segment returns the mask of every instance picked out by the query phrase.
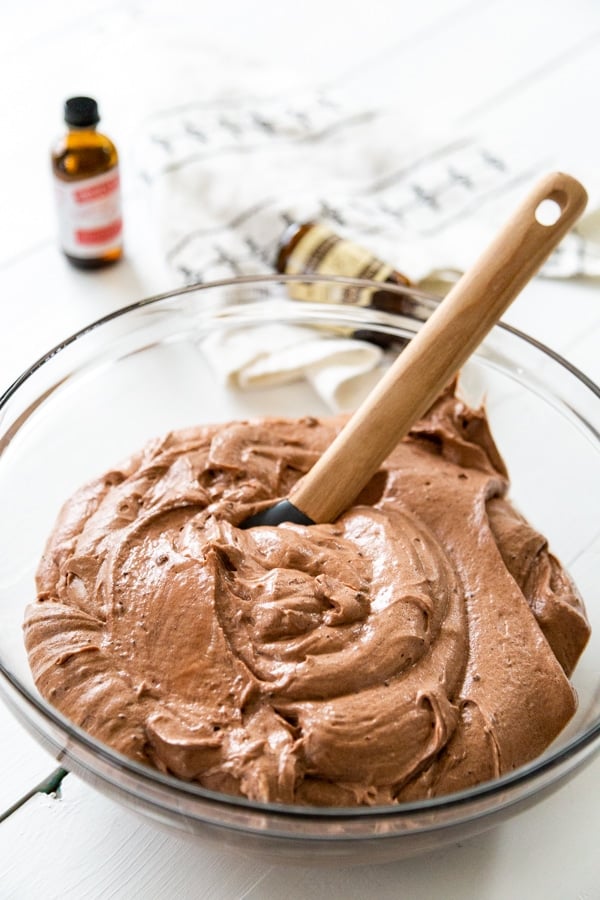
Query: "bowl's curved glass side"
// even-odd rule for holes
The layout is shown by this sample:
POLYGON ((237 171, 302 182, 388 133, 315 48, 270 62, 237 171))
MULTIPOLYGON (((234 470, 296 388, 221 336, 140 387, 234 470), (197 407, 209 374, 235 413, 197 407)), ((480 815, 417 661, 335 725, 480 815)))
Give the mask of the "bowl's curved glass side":
POLYGON ((414 804, 412 808, 354 811, 339 815, 335 810, 323 812, 303 810, 304 815, 298 815, 299 809, 255 808, 252 804, 231 802, 225 797, 210 798, 200 789, 191 795, 180 782, 173 786, 131 771, 131 767, 96 752, 83 742, 76 742, 51 724, 34 708, 25 713, 22 698, 15 704, 10 696, 10 705, 35 738, 59 760, 61 766, 81 777, 92 786, 158 825, 224 847, 258 854, 274 860, 305 861, 308 857, 322 861, 346 861, 355 865, 391 861, 429 851, 473 836, 498 825, 557 790, 595 755, 598 749, 591 741, 578 753, 564 754, 554 764, 506 785, 497 785, 473 798, 468 791, 464 797, 450 798, 442 804, 414 804))
POLYGON ((497 327, 462 372, 461 384, 468 402, 486 401, 495 438, 510 470, 514 502, 550 540, 551 546, 569 568, 586 601, 593 627, 592 641, 574 676, 581 704, 574 722, 545 756, 497 786, 483 786, 461 802, 445 797, 431 809, 408 812, 402 808, 380 813, 353 811, 350 816, 314 816, 314 831, 307 827, 310 815, 279 815, 276 810, 215 801, 192 787, 164 779, 150 770, 144 775, 105 747, 100 754, 67 723, 61 724, 34 688, 23 645, 21 626, 25 604, 32 598, 34 573, 45 542, 61 503, 77 486, 138 449, 148 439, 186 425, 262 415, 320 415, 328 412, 307 381, 246 392, 234 389, 219 380, 202 351, 203 337, 213 329, 245 326, 255 321, 275 321, 335 332, 359 327, 405 338, 418 330, 419 321, 359 310, 285 302, 279 281, 258 285, 253 281, 244 295, 244 285, 221 286, 214 303, 206 303, 209 290, 188 291, 137 306, 80 335, 32 371, 4 400, 0 413, 0 641, 0 666, 11 675, 3 690, 18 713, 63 762, 100 786, 189 830, 205 822, 287 838, 336 836, 334 840, 435 831, 501 814, 566 777, 600 745, 600 599, 597 574, 600 557, 597 511, 600 499, 600 399, 587 383, 533 342, 497 327), (231 310, 232 289, 241 308, 231 310))

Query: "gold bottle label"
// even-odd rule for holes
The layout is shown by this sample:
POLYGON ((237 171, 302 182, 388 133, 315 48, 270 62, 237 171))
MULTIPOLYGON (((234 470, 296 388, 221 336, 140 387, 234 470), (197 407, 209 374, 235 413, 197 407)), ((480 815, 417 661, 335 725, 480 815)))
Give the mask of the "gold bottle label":
MULTIPOLYGON (((338 275, 384 282, 393 273, 393 268, 381 262, 369 251, 335 234, 325 226, 316 223, 301 237, 288 255, 285 272, 291 275, 311 274, 338 275)), ((289 286, 290 295, 295 299, 314 302, 331 302, 331 288, 324 284, 298 283, 289 286)), ((362 306, 369 306, 371 290, 348 286, 343 288, 340 302, 362 306)))

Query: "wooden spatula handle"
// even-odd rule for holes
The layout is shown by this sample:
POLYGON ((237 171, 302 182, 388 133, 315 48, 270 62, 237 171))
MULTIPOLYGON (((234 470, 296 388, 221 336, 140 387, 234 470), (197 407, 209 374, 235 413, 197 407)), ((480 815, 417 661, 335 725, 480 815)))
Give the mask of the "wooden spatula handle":
POLYGON ((539 182, 473 267, 465 274, 441 303, 316 464, 296 486, 288 499, 315 523, 332 521, 351 503, 399 441, 425 412, 557 245, 585 208, 587 196, 581 184, 565 173, 552 173, 539 182), (557 220, 551 225, 541 224, 536 217, 542 201, 552 200, 559 207, 557 220))

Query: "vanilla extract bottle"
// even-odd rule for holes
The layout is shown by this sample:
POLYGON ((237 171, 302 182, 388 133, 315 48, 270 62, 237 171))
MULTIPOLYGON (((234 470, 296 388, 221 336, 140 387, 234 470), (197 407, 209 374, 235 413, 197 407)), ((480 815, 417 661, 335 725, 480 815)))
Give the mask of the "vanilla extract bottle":
POLYGON ((122 219, 118 152, 113 142, 96 128, 100 120, 97 102, 90 97, 72 97, 65 102, 64 117, 68 129, 51 151, 51 160, 58 220, 60 245, 67 259, 78 268, 93 269, 108 265, 120 259, 123 253, 122 235, 123 227, 122 219))
MULTIPOLYGON (((407 277, 379 259, 367 249, 337 234, 327 226, 316 222, 307 222, 302 224, 294 223, 286 229, 279 244, 275 267, 279 273, 291 275, 338 275, 381 282, 382 287, 378 290, 349 286, 343 290, 342 302, 397 313, 406 312, 414 306, 409 296, 386 290, 385 285, 410 287, 411 282, 407 277)), ((293 285, 290 292, 294 298, 315 302, 326 301, 328 296, 326 287, 320 284, 300 283, 293 285)))

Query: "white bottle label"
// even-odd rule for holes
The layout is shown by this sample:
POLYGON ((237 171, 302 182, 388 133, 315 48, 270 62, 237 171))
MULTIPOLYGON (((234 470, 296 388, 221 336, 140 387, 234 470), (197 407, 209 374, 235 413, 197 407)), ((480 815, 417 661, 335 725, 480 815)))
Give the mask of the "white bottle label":
POLYGON ((62 248, 68 254, 78 258, 94 258, 120 246, 122 241, 122 223, 119 170, 117 166, 98 176, 71 182, 63 181, 55 178, 55 191, 58 215, 59 235, 62 248))

